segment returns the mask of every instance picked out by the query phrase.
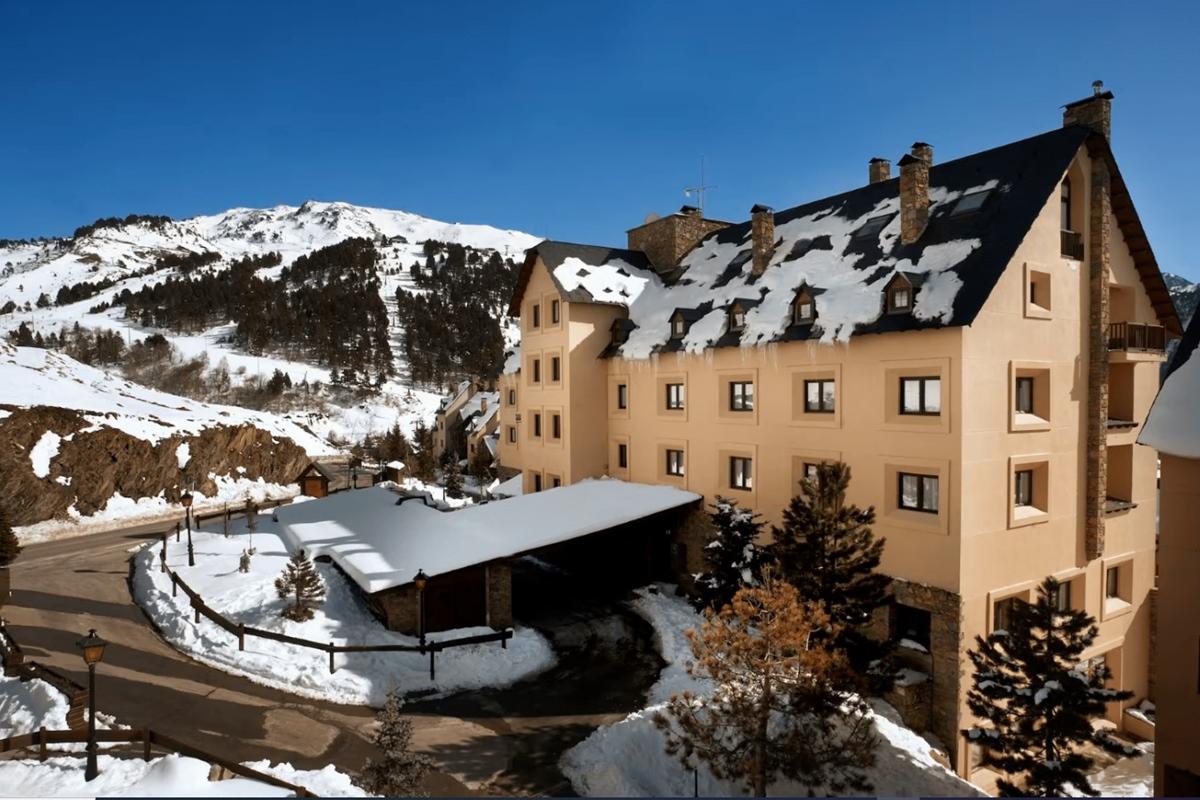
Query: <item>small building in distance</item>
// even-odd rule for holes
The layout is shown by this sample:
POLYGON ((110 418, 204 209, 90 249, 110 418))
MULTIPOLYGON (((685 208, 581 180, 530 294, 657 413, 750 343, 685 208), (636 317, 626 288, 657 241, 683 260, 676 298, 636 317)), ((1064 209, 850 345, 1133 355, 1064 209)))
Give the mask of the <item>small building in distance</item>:
POLYGON ((317 498, 322 498, 330 495, 331 471, 319 462, 314 461, 309 464, 294 482, 300 485, 300 495, 317 498))

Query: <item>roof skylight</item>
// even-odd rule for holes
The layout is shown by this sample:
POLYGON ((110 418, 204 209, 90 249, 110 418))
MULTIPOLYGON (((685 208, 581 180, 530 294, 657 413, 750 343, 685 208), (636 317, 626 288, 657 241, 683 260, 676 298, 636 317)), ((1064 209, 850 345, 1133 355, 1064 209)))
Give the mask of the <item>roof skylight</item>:
POLYGON ((881 215, 867 219, 866 223, 853 234, 853 238, 858 239, 870 237, 877 235, 886 225, 894 215, 881 215))
POLYGON ((978 211, 987 200, 991 193, 990 189, 967 194, 960 198, 954 206, 951 212, 951 216, 957 216, 978 211))

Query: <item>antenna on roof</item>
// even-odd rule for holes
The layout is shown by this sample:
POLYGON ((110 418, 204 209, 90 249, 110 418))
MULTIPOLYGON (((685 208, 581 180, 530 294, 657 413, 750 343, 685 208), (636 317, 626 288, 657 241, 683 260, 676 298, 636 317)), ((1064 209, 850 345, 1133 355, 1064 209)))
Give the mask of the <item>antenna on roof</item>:
POLYGON ((1092 82, 1092 86, 1094 95, 1100 95, 1103 90, 1103 85, 1104 85, 1102 80, 1096 80, 1092 82))
POLYGON ((702 218, 704 213, 704 193, 709 189, 714 189, 718 187, 705 184, 705 158, 701 155, 700 162, 700 180, 697 186, 684 188, 684 195, 687 197, 696 197, 699 214, 702 218))

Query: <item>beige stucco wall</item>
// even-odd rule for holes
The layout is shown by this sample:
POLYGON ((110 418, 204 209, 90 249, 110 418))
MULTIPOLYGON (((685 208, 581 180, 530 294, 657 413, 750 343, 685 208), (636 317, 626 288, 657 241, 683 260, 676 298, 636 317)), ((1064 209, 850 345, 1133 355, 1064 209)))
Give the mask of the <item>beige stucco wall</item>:
POLYGON ((1200 775, 1200 748, 1197 744, 1197 726, 1200 719, 1200 587, 1200 501, 1200 460, 1163 455, 1162 459, 1157 651, 1157 692, 1159 701, 1157 709, 1155 775, 1155 795, 1164 795, 1163 768, 1166 764, 1200 775))
MULTIPOLYGON (((1145 697, 1149 655, 1149 611, 1144 600, 1154 581, 1155 453, 1132 445, 1155 393, 1161 356, 1111 356, 1122 386, 1120 405, 1139 425, 1107 433, 1114 483, 1126 483, 1137 508, 1106 516, 1107 537, 1101 558, 1087 562, 1084 547, 1086 452, 1088 295, 1085 265, 1060 254, 1059 197, 1053 193, 971 327, 857 336, 847 344, 790 343, 753 348, 723 348, 692 356, 666 352, 647 360, 595 359, 610 340, 609 327, 619 308, 565 303, 562 329, 524 330, 519 406, 503 409, 501 463, 526 470, 526 491, 531 490, 531 473, 563 476, 566 483, 602 473, 640 482, 673 484, 703 494, 708 502, 721 493, 757 510, 777 524, 807 461, 842 460, 853 469, 849 501, 878 509, 876 533, 888 539, 882 569, 892 576, 962 595, 963 693, 970 680, 965 650, 989 628, 994 600, 1028 592, 1047 574, 1072 582, 1073 602, 1099 619, 1100 635, 1093 655, 1105 654, 1117 685, 1145 697), (943 412, 938 417, 902 417, 896 412, 899 377, 937 374, 942 378, 943 412), (900 470, 939 474, 941 498, 938 515, 896 509, 896 473, 900 470), (568 446, 528 440, 528 413, 534 409, 563 408, 568 446), (803 380, 831 377, 837 384, 837 413, 808 415, 803 409, 803 380), (1012 507, 1012 473, 1017 466, 1033 469, 1040 513, 1018 517, 1012 507), (1017 418, 1012 411, 1014 377, 1035 376, 1041 421, 1017 418), (562 386, 530 385, 529 359, 541 353, 543 380, 548 376, 546 353, 568 352, 562 386), (728 411, 728 381, 753 380, 756 400, 753 414, 728 411), (754 487, 749 492, 729 487, 728 458, 737 454, 754 460, 754 487), (1104 608, 1104 569, 1119 563, 1126 606, 1104 608), (685 410, 665 409, 665 385, 685 384, 685 410), (685 451, 685 476, 666 474, 667 448, 685 451), (505 428, 520 412, 520 443, 510 445, 505 428), (1027 286, 1038 280, 1043 307, 1030 305, 1027 286), (617 385, 628 385, 628 409, 617 409, 617 385), (618 445, 628 446, 628 468, 617 466, 618 445)), ((1157 322, 1116 224, 1109 282, 1117 292, 1114 321, 1157 322)), ((1088 218, 1088 156, 1082 148, 1071 170, 1078 232, 1088 218)), ((542 320, 556 288, 540 262, 533 272, 522 306, 523 326, 533 302, 543 303, 542 320)), ((970 722, 960 695, 960 727, 970 722)))

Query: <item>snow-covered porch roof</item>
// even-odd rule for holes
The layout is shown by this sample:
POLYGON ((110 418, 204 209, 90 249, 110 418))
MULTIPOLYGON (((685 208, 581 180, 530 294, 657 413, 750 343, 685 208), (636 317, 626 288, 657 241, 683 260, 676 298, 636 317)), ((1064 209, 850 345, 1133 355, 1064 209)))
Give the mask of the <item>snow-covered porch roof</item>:
POLYGON ((282 537, 292 548, 304 548, 311 556, 328 555, 366 592, 374 593, 410 583, 419 569, 434 576, 571 540, 699 501, 700 495, 670 487, 631 483, 613 479, 597 479, 452 511, 440 511, 412 498, 396 506, 399 495, 387 486, 337 494, 327 498, 277 510, 282 537))

